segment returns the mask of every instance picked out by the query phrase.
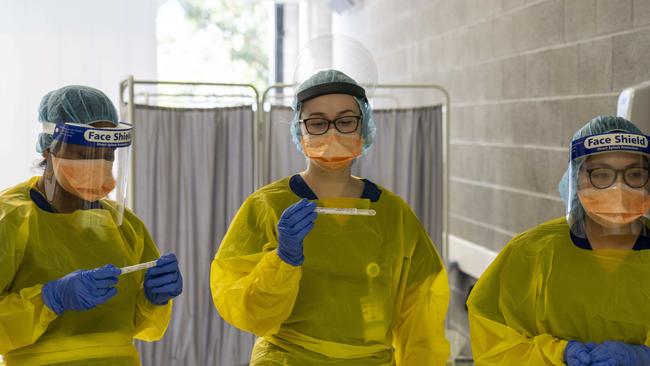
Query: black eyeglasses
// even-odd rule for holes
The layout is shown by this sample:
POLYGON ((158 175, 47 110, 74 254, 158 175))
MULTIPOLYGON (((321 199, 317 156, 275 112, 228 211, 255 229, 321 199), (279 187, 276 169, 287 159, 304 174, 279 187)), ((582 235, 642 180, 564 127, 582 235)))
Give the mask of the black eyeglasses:
POLYGON ((305 125, 307 132, 311 135, 323 135, 329 130, 331 125, 334 125, 337 131, 343 134, 348 134, 356 132, 358 129, 362 116, 358 115, 353 116, 344 116, 331 120, 319 117, 317 118, 309 118, 300 120, 299 122, 305 125))
POLYGON ((610 168, 603 168, 587 169, 587 170, 591 184, 596 188, 603 189, 610 187, 615 183, 619 174, 622 174, 625 184, 632 188, 643 188, 647 183, 650 176, 650 170, 646 167, 632 167, 622 170, 618 170, 610 168))

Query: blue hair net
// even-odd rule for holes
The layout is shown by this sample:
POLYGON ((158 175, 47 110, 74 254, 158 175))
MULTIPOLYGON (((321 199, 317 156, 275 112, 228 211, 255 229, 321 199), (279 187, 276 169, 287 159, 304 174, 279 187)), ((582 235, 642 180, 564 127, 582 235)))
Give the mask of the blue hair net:
MULTIPOLYGON (((598 116, 590 121, 576 132, 572 138, 572 142, 588 136, 590 136, 612 132, 624 132, 638 134, 643 134, 639 128, 631 122, 621 117, 607 116, 598 116)), ((569 166, 560 181, 558 188, 561 198, 568 206, 578 209, 582 209, 579 199, 576 192, 572 192, 571 197, 569 197, 569 187, 572 182, 576 182, 578 178, 577 175, 586 157, 581 157, 570 162, 569 166)))
MULTIPOLYGON (((113 123, 117 126, 119 124, 117 111, 110 99, 102 92, 91 87, 75 85, 69 85, 47 93, 42 99, 39 106, 38 115, 39 123, 48 122, 52 123, 69 122, 84 124, 88 124, 99 121, 108 121, 113 123)), ((37 141, 36 150, 41 153, 50 147, 52 143, 52 134, 40 133, 37 141)))
MULTIPOLYGON (((295 94, 292 105, 293 115, 291 123, 291 133, 298 150, 302 152, 301 138, 302 134, 299 125, 302 103, 299 103, 297 97, 298 93, 314 86, 331 83, 348 83, 358 85, 356 81, 340 71, 332 69, 320 71, 313 75, 299 86, 295 94)), ((358 97, 354 97, 358 104, 363 117, 361 129, 361 136, 363 140, 363 154, 372 146, 374 141, 376 130, 375 124, 373 119, 372 108, 367 100, 358 97)))

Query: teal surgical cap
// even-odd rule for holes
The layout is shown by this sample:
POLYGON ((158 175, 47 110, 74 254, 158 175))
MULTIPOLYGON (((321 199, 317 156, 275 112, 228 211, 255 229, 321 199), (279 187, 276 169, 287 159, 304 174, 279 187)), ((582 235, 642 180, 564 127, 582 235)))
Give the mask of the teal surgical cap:
MULTIPOLYGON (((638 134, 643 134, 639 128, 631 122, 621 117, 607 116, 598 116, 590 121, 576 132, 573 136, 572 142, 585 137, 613 132, 622 132, 638 134)), ((568 207, 581 208, 576 192, 571 192, 571 197, 569 197, 569 186, 573 183, 577 182, 578 177, 577 175, 580 170, 581 165, 586 158, 583 157, 569 162, 569 166, 561 179, 558 189, 562 199, 568 207)))
POLYGON ((363 140, 363 149, 364 153, 371 147, 375 137, 376 129, 372 113, 372 109, 365 95, 365 91, 355 80, 338 70, 329 69, 327 70, 321 70, 299 85, 292 104, 293 116, 291 123, 291 132, 294 142, 300 151, 302 151, 301 138, 301 131, 299 127, 299 123, 302 105, 304 101, 319 96, 329 94, 347 94, 353 96, 359 106, 362 116, 361 136, 363 140))
MULTIPOLYGON (((69 85, 47 93, 41 100, 38 112, 38 120, 42 123, 46 122, 53 123, 70 123, 89 124, 99 121, 106 121, 114 123, 116 126, 119 124, 117 111, 110 99, 102 92, 96 89, 90 87, 77 85, 69 85)), ((37 141, 36 150, 40 153, 51 147, 52 141, 52 135, 47 133, 40 133, 37 141)))

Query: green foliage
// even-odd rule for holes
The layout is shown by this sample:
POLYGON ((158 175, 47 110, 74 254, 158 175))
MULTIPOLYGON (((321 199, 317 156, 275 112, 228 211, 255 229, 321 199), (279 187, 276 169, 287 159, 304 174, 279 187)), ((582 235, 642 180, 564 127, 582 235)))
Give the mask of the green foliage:
POLYGON ((262 89, 268 85, 269 75, 269 40, 268 33, 270 20, 269 3, 260 1, 248 0, 215 0, 211 1, 201 0, 176 0, 185 10, 187 19, 199 29, 206 29, 214 26, 220 30, 229 44, 228 51, 233 62, 243 62, 250 68, 254 70, 255 80, 244 80, 241 82, 251 82, 262 89))

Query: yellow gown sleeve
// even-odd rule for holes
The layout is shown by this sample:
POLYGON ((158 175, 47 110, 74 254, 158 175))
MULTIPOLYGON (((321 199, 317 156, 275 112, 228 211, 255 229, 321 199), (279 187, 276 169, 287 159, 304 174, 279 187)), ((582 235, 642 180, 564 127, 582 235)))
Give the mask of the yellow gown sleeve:
POLYGON ((543 273, 536 260, 543 255, 534 256, 525 254, 521 250, 514 252, 512 241, 498 256, 478 281, 471 294, 467 304, 469 313, 470 333, 473 356, 477 366, 539 365, 564 365, 564 351, 568 342, 539 330, 536 324, 535 308, 542 287, 543 273))
MULTIPOLYGON (((156 305, 151 303, 145 296, 143 283, 141 283, 137 296, 136 303, 135 321, 136 330, 134 338, 149 342, 161 339, 165 333, 171 318, 172 308, 172 299, 166 305, 156 305)), ((144 249, 140 263, 155 260, 160 257, 159 251, 153 241, 143 224, 144 242, 144 249)), ((144 280, 144 271, 141 275, 144 280)))
POLYGON ((246 200, 234 218, 211 265, 211 289, 214 303, 220 314, 227 322, 240 329, 262 336, 275 334, 283 323, 290 315, 297 296, 301 277, 301 267, 288 265, 277 256, 277 240, 276 229, 278 218, 274 211, 264 202, 263 197, 258 197, 254 194, 246 200))
POLYGON ((24 288, 17 292, 11 292, 10 287, 15 275, 22 263, 24 250, 29 236, 29 230, 28 220, 21 218, 14 214, 2 212, 0 207, 0 217, 4 216, 0 221, 0 354, 5 354, 13 350, 33 344, 37 341, 57 315, 44 304, 41 294, 42 284, 24 288))
POLYGON ((450 353, 450 346, 445 336, 445 319, 449 301, 449 288, 447 274, 441 259, 427 234, 413 213, 411 222, 405 228, 408 233, 416 233, 414 239, 406 239, 416 242, 409 260, 404 264, 409 266, 404 295, 393 334, 396 362, 398 366, 419 365, 445 365, 450 353))

